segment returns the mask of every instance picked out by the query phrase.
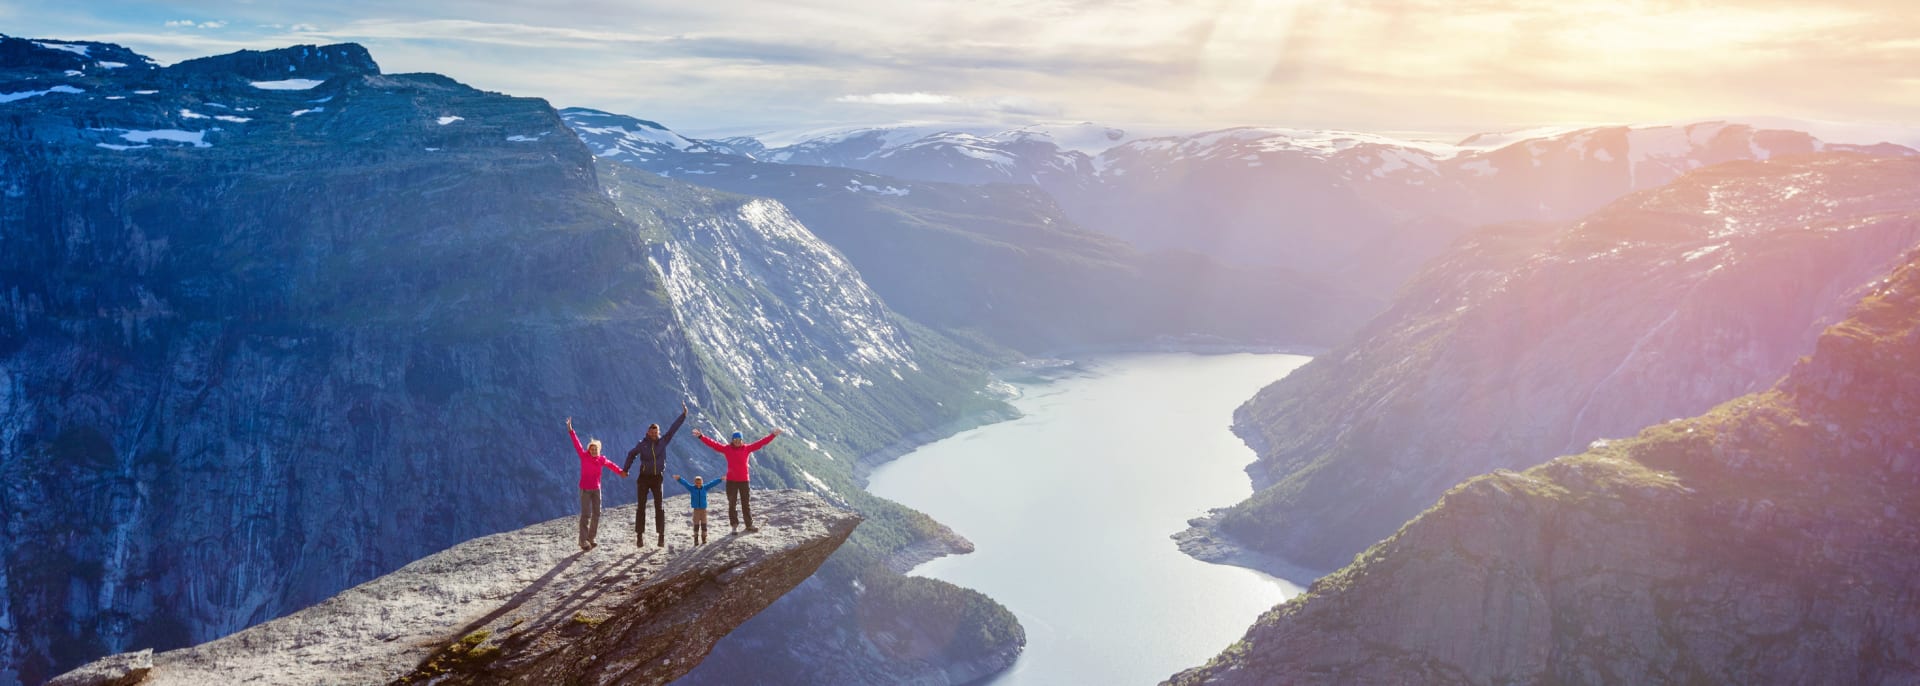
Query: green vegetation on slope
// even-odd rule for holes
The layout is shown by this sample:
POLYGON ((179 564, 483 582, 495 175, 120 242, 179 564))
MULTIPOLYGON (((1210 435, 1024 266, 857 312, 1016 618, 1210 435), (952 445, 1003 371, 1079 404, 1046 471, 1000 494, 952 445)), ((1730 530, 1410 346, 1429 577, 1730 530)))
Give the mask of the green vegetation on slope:
POLYGON ((1901 600, 1920 595, 1920 512, 1911 498, 1920 481, 1920 293, 1920 253, 1915 253, 1820 338, 1816 350, 1771 389, 1730 400, 1697 417, 1654 425, 1636 436, 1526 470, 1478 476, 1451 489, 1437 504, 1312 588, 1262 617, 1241 641, 1204 666, 1176 676, 1172 683, 1903 683, 1920 679, 1919 620, 1901 600))
POLYGON ((1631 195, 1568 227, 1516 226, 1477 231, 1424 269, 1355 339, 1263 390, 1236 414, 1236 427, 1262 455, 1251 469, 1259 492, 1218 517, 1217 527, 1248 546, 1310 568, 1331 569, 1392 532, 1454 483, 1498 468, 1520 469, 1665 419, 1695 415, 1724 400, 1772 383, 1813 347, 1822 327, 1841 318, 1864 284, 1885 274, 1897 256, 1920 242, 1919 160, 1834 154, 1725 165, 1697 170, 1667 186, 1631 195))

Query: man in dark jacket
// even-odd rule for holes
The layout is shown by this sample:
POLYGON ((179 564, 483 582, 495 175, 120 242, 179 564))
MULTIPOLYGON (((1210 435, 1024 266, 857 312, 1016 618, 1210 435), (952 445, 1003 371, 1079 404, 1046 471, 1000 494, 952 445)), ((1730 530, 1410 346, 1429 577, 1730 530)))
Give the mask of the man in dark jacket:
POLYGON ((660 546, 664 546, 664 532, 665 522, 662 491, 664 468, 668 445, 685 419, 687 411, 684 401, 681 413, 663 436, 658 424, 650 424, 644 437, 628 454, 624 469, 631 472, 635 459, 639 457, 640 467, 637 476, 638 499, 636 509, 636 547, 644 547, 645 516, 648 494, 652 495, 656 521, 657 541, 660 546))

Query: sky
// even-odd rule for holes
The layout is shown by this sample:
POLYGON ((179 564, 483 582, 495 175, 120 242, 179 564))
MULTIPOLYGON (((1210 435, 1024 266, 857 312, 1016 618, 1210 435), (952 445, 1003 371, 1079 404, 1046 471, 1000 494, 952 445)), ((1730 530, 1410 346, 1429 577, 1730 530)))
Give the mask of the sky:
POLYGON ((911 121, 1013 126, 1036 121, 1092 121, 1113 126, 1200 130, 1246 125, 1344 129, 1388 133, 1468 133, 1567 123, 1634 123, 1740 115, 1908 125, 1920 107, 1920 11, 1911 0, 1172 0, 975 0, 964 2, 821 0, 457 0, 282 2, 271 0, 0 0, 0 33, 29 37, 118 42, 164 63, 240 49, 352 41, 366 45, 386 72, 437 71, 477 87, 650 118, 693 135, 728 135, 911 121))

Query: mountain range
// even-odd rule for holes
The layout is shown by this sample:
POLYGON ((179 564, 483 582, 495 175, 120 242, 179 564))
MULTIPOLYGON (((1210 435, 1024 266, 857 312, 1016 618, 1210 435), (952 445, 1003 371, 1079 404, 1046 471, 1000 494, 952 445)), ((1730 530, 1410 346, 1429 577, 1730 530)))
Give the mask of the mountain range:
POLYGON ((1188 251, 1170 249, 1147 251, 1075 223, 1038 186, 1010 184, 973 185, 914 180, 831 167, 769 162, 726 152, 716 145, 685 138, 651 121, 571 107, 560 114, 602 159, 705 187, 777 200, 842 254, 890 306, 913 320, 950 332, 968 332, 1027 353, 1158 340, 1196 342, 1220 341, 1317 347, 1333 343, 1357 326, 1379 305, 1375 299, 1286 270, 1233 264, 1188 251))
MULTIPOLYGON (((1897 489, 1913 477, 1911 250, 1920 244, 1915 150, 1736 120, 1531 131, 1436 143, 1349 132, 1256 127, 1151 137, 1094 124, 992 128, 905 126, 828 131, 776 146, 752 137, 702 140, 636 117, 481 91, 436 74, 388 74, 357 44, 246 51, 163 66, 116 44, 0 37, 0 507, 0 685, 37 682, 109 653, 200 644, 287 616, 438 550, 567 514, 575 505, 562 419, 617 447, 684 401, 708 430, 789 428, 757 461, 756 486, 806 490, 865 519, 809 579, 730 633, 683 682, 967 683, 1004 671, 1026 642, 1013 613, 978 592, 902 572, 972 545, 930 517, 865 492, 867 471, 910 446, 1010 414, 991 372, 1030 356, 1074 350, 1290 348, 1329 351, 1241 407, 1234 427, 1257 451, 1254 498, 1200 521, 1184 540, 1247 548, 1334 573, 1259 621, 1244 641, 1178 681, 1823 681, 1850 662, 1861 682, 1912 678, 1908 504, 1897 489)), ((716 474, 716 457, 685 449, 686 472, 716 474)), ((628 546, 626 522, 608 522, 602 544, 628 546)), ((609 506, 632 503, 624 481, 609 481, 609 506)))
POLYGON ((1044 188, 1075 222, 1142 247, 1193 249, 1232 262, 1279 267, 1378 298, 1389 298, 1419 267, 1468 231, 1484 224, 1527 220, 1574 221, 1627 193, 1660 187, 1690 170, 1726 162, 1819 152, 1857 152, 1879 156, 1913 156, 1914 149, 1888 142, 1827 142, 1801 130, 1767 127, 1791 122, 1704 121, 1665 125, 1587 127, 1473 135, 1453 143, 1410 140, 1360 132, 1247 127, 1180 135, 1129 137, 1124 131, 1086 124, 1061 132, 1020 129, 988 134, 923 125, 833 132, 757 153, 757 159, 858 169, 901 178, 968 183, 1017 183, 1044 188), (1109 136, 1070 135, 1073 129, 1107 131, 1109 136), (1087 146, 1089 138, 1112 144, 1087 146))

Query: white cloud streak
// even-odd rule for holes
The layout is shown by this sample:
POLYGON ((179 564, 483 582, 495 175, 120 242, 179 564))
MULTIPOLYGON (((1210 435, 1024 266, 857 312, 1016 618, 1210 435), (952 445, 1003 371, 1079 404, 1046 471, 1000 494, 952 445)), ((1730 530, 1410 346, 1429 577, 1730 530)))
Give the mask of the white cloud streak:
POLYGON ((835 102, 880 105, 929 105, 956 103, 958 99, 950 95, 921 92, 911 92, 909 93, 880 93, 843 95, 835 98, 835 102))
POLYGON ((480 87, 646 116, 689 131, 766 126, 844 125, 926 115, 1015 123, 1022 117, 1066 117, 1125 125, 1158 124, 1199 128, 1253 123, 1397 130, 1483 130, 1564 121, 1641 121, 1730 114, 1761 114, 1837 120, 1910 120, 1920 101, 1910 65, 1920 62, 1920 18, 1904 0, 1835 0, 1817 5, 1781 0, 1126 0, 976 0, 970 3, 747 0, 722 3, 636 3, 619 0, 560 0, 536 5, 506 0, 424 0, 403 5, 365 0, 296 5, 228 0, 164 0, 146 17, 126 17, 122 3, 71 0, 55 11, 15 12, 9 34, 112 40, 167 61, 238 49, 344 41, 364 42, 388 71, 437 71, 480 87))

